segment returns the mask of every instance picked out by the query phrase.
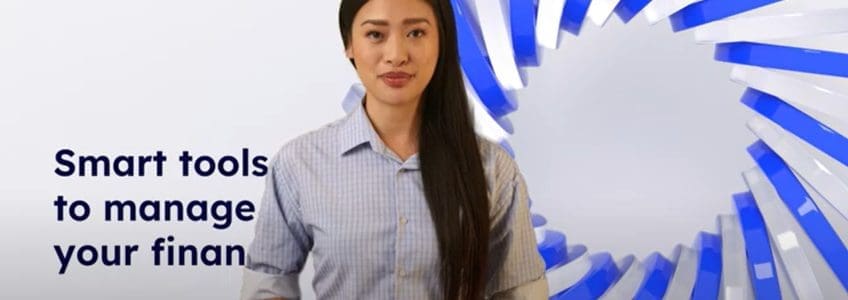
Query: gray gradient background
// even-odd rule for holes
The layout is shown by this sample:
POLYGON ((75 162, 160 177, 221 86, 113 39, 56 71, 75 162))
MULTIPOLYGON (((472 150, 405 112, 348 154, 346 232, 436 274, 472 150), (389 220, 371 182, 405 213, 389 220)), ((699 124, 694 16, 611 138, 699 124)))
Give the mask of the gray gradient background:
MULTIPOLYGON (((238 153, 245 146, 257 154, 270 155, 287 140, 342 116, 340 100, 356 77, 342 53, 336 25, 337 1, 255 1, 4 1, 0 2, 0 129, 3 144, 0 162, 1 231, 0 264, 0 299, 40 299, 64 297, 70 299, 236 299, 241 277, 240 267, 153 267, 148 245, 157 237, 175 234, 178 243, 205 244, 247 244, 252 237, 253 223, 236 224, 226 231, 213 230, 211 223, 105 224, 97 204, 108 198, 145 199, 259 199, 263 183, 262 178, 180 177, 176 160, 180 150, 216 156, 238 153), (161 149, 169 157, 164 178, 62 178, 53 174, 55 151, 67 147, 81 154, 150 154, 161 149), (72 267, 61 277, 52 244, 140 244, 132 267, 72 267), (52 202, 58 194, 87 200, 95 206, 91 221, 57 223, 52 202)), ((738 100, 744 88, 728 81, 730 66, 712 61, 712 47, 693 44, 691 31, 672 35, 667 21, 650 27, 640 15, 627 27, 614 16, 603 30, 587 23, 579 40, 567 34, 559 51, 544 51, 543 67, 529 70, 530 88, 519 92, 520 110, 511 116, 517 131, 511 140, 534 202, 534 210, 547 216, 550 227, 567 232, 569 241, 585 244, 592 251, 609 251, 617 257, 632 253, 642 258, 654 250, 668 253, 676 242, 689 244, 698 230, 715 231, 715 215, 731 212, 730 194, 746 190, 739 172, 754 165, 743 149, 755 139, 743 125, 752 114, 738 100)), ((844 6, 844 0, 788 0, 762 11, 776 13, 822 6, 844 6)), ((845 35, 780 42, 786 44, 848 51, 845 35)), ((817 76, 802 76, 839 91, 848 90, 846 82, 817 76)), ((305 299, 314 298, 309 283, 313 274, 310 260, 301 278, 305 299)))

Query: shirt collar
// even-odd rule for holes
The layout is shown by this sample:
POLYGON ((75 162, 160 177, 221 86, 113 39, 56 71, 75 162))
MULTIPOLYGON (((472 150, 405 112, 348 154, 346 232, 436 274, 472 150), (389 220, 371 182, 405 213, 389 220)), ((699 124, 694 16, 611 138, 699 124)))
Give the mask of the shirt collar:
POLYGON ((342 124, 339 134, 340 147, 339 150, 339 155, 342 156, 356 147, 365 143, 369 143, 373 149, 375 148, 377 143, 377 135, 364 109, 364 103, 361 99, 353 110, 348 114, 347 119, 342 124))
POLYGON ((364 106, 364 101, 360 100, 351 112, 347 115, 346 119, 341 125, 339 133, 339 150, 338 155, 343 156, 359 146, 368 143, 372 150, 390 158, 402 164, 402 168, 409 169, 419 169, 418 153, 408 158, 406 162, 402 162, 391 150, 387 148, 380 138, 367 115, 364 106))

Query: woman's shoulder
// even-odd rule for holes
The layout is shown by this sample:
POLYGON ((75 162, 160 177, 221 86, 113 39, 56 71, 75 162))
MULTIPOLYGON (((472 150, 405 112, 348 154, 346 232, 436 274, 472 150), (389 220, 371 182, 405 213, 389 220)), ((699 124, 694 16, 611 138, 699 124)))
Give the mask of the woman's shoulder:
POLYGON ((331 158, 336 148, 335 146, 338 140, 337 132, 341 125, 348 119, 348 115, 324 124, 316 128, 311 129, 285 141, 278 147, 276 152, 272 159, 273 163, 278 166, 292 168, 296 164, 307 164, 321 160, 325 160, 331 158))
POLYGON ((481 157, 484 167, 484 169, 491 169, 491 171, 508 175, 513 175, 512 173, 517 172, 517 164, 513 158, 505 148, 500 144, 477 135, 478 144, 480 149, 481 157))
POLYGON ((502 205, 506 199, 501 199, 500 195, 504 195, 509 194, 509 190, 514 188, 515 181, 520 172, 516 162, 504 148, 500 144, 478 136, 478 143, 481 154, 481 159, 486 177, 490 200, 493 201, 494 207, 502 205))

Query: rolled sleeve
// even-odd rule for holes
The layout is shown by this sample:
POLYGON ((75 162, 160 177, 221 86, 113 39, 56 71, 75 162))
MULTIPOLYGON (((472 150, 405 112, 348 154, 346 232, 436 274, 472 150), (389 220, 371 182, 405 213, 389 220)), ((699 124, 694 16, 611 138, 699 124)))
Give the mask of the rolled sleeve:
POLYGON ((512 161, 506 172, 512 172, 511 180, 494 196, 500 198, 494 203, 502 203, 496 208, 492 221, 489 268, 491 277, 487 286, 487 295, 491 295, 493 299, 544 299, 547 297, 547 286, 544 276, 544 263, 538 252, 536 240, 530 218, 527 188, 522 175, 512 161), (540 298, 537 295, 545 295, 540 298))
POLYGON ((288 299, 300 299, 299 278, 298 274, 290 274, 276 275, 255 271, 245 267, 243 277, 243 284, 241 294, 241 299, 271 299, 281 297, 288 299))
POLYGON ((247 253, 240 299, 265 299, 279 297, 290 299, 300 299, 299 275, 303 268, 308 254, 312 247, 312 239, 303 225, 296 190, 280 153, 272 161, 268 174, 255 229, 255 235, 247 253))

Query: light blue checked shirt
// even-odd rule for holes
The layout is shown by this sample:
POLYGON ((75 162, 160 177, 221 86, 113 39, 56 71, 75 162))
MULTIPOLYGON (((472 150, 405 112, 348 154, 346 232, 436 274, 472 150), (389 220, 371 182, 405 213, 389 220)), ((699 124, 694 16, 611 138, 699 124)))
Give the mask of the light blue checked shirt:
MULTIPOLYGON (((300 298, 298 279, 310 250, 313 255, 315 274, 312 284, 318 299, 441 299, 438 242, 424 195, 417 153, 403 161, 380 140, 360 102, 355 109, 342 118, 296 138, 284 145, 272 160, 255 229, 255 235, 247 255, 241 294, 242 299, 300 298)), ((491 212, 490 262, 486 297, 502 299, 546 299, 548 292, 544 272, 544 263, 537 250, 535 237, 530 220, 526 184, 514 161, 499 145, 478 137, 484 168, 487 178, 491 212)))

